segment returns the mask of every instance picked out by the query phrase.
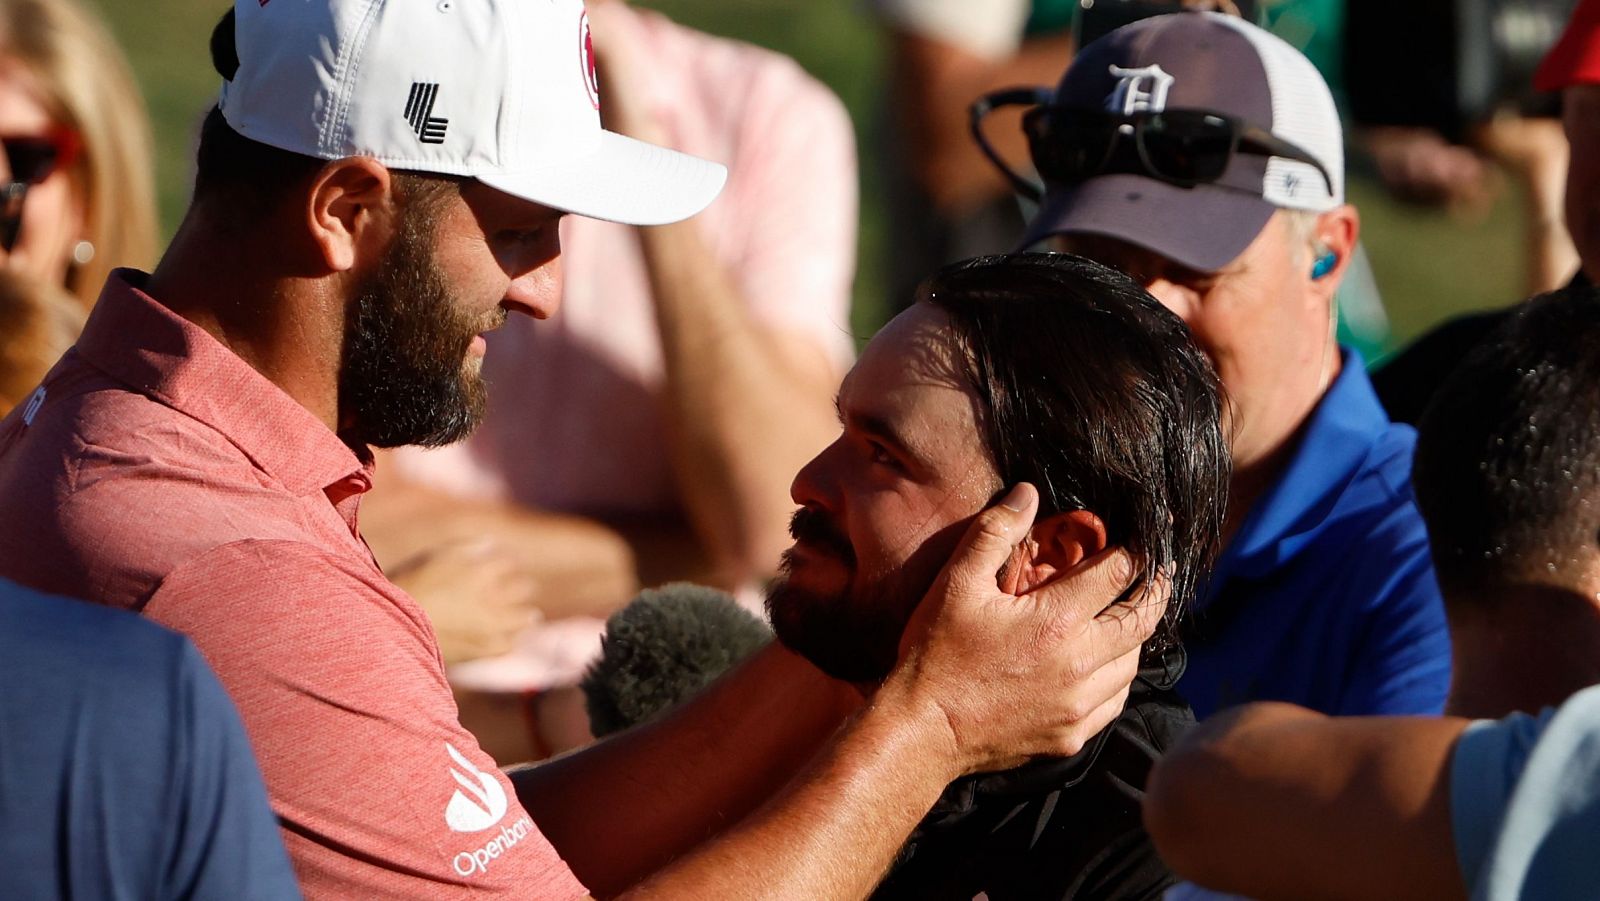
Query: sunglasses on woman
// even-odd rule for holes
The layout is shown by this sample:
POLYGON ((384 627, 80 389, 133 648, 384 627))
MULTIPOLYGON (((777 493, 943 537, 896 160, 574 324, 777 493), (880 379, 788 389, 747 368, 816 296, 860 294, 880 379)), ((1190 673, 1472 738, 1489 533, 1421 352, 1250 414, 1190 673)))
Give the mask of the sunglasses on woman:
POLYGON ((19 238, 24 201, 29 187, 42 183, 53 173, 71 166, 78 156, 80 142, 76 133, 64 128, 41 135, 0 136, 0 146, 4 151, 10 173, 10 181, 0 187, 0 247, 9 253, 19 238))
POLYGON ((1048 88, 1001 91, 982 97, 969 108, 969 126, 981 149, 1022 194, 1038 201, 1043 193, 1038 184, 1014 171, 991 146, 982 131, 982 119, 1002 106, 1028 105, 1022 124, 1036 172, 1049 184, 1073 185, 1102 174, 1138 174, 1184 188, 1220 180, 1236 153, 1279 157, 1312 165, 1322 177, 1331 196, 1334 192, 1332 177, 1324 165, 1304 149, 1234 116, 1205 110, 1177 109, 1124 115, 1055 106, 1048 88))

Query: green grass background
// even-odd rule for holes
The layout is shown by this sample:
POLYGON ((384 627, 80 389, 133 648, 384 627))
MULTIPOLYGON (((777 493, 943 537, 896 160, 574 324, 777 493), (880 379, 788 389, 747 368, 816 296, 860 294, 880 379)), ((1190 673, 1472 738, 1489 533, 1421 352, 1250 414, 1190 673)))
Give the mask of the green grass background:
MULTIPOLYGON (((714 33, 736 37, 787 52, 840 95, 853 116, 862 150, 862 218, 854 323, 857 335, 870 335, 884 319, 884 221, 877 157, 871 146, 881 117, 883 39, 858 0, 649 0, 643 4, 663 11, 681 22, 714 33)), ((1398 338, 1403 340, 1453 312, 1506 304, 1522 294, 1520 210, 1516 197, 1506 191, 1487 216, 1472 224, 1456 221, 1442 213, 1405 207, 1387 200, 1371 183, 1355 178, 1350 193, 1362 212, 1364 238, 1398 338)), ((212 26, 227 6, 226 0, 100 0, 99 5, 129 54, 155 124, 163 228, 170 234, 186 202, 194 135, 200 116, 214 97, 218 81, 208 61, 207 43, 212 26)))

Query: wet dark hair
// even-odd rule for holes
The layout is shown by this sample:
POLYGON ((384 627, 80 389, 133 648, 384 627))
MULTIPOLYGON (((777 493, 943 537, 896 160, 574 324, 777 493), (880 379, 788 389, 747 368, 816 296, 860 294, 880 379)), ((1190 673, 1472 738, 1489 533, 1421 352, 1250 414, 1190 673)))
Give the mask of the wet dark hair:
POLYGON ((1591 553, 1600 539, 1600 316, 1600 291, 1591 286, 1573 286, 1531 299, 1460 363, 1436 394, 1420 421, 1412 483, 1428 532, 1436 573, 1448 605, 1485 602, 1496 594, 1495 587, 1532 578, 1554 583, 1577 552, 1591 553))
MULTIPOLYGON (((221 222, 241 226, 265 218, 284 198, 292 196, 319 172, 327 161, 261 143, 241 135, 231 127, 218 106, 211 107, 203 122, 198 145, 194 189, 194 201, 210 203, 222 213, 221 222)), ((393 178, 406 201, 434 202, 459 186, 465 180, 455 176, 394 171, 393 178)), ((230 8, 216 25, 209 40, 213 67, 226 80, 232 81, 240 66, 235 40, 235 12, 230 8)))
POLYGON ((1153 645, 1160 648, 1173 642, 1177 617, 1193 597, 1216 553, 1232 465, 1222 423, 1222 393, 1215 372, 1183 322, 1123 273, 1068 253, 987 256, 946 268, 920 286, 916 299, 942 309, 951 319, 958 360, 966 361, 966 378, 977 395, 986 443, 1005 485, 1028 480, 1041 491, 1040 516, 1080 509, 1092 512, 1105 523, 1109 541, 1128 550, 1138 567, 1133 591, 1162 571, 1172 579, 1171 603, 1153 645))

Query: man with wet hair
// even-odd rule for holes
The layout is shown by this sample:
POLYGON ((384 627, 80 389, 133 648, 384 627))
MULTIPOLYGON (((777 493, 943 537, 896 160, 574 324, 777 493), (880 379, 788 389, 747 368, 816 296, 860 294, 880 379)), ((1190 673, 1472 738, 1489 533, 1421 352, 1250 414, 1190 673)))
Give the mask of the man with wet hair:
POLYGON ((924 606, 903 659, 864 709, 857 694, 779 648, 761 654, 679 714, 555 763, 507 776, 461 725, 431 627, 417 603, 383 575, 357 528, 361 496, 372 486, 372 447, 459 441, 483 415, 482 336, 513 312, 543 320, 560 305, 559 220, 567 212, 647 225, 683 219, 706 206, 723 184, 722 167, 602 130, 588 19, 578 0, 491 3, 240 0, 214 36, 213 57, 226 83, 202 133, 193 202, 156 271, 112 274, 79 340, 0 429, 0 576, 37 589, 138 611, 192 639, 239 707, 301 886, 310 898, 572 898, 640 889, 647 897, 862 896, 876 883, 902 841, 951 780, 1046 754, 1074 754, 1120 712, 1159 605, 1120 603, 1127 557, 1107 553, 1023 599, 1002 592, 993 576, 1037 506, 1033 488, 1016 484, 977 519, 924 606), (1011 630, 1041 637, 1022 649, 999 639, 1011 630))
POLYGON ((842 435, 802 469, 793 482, 795 542, 767 602, 778 639, 836 678, 872 687, 891 673, 909 620, 972 516, 1014 480, 1041 486, 1040 515, 1001 573, 1002 584, 1019 593, 1038 589, 1113 545, 1125 548, 1135 561, 1133 590, 1162 581, 1172 586, 1163 628, 1147 646, 1126 710, 1079 755, 955 781, 916 831, 877 898, 1155 898, 1172 882, 1139 824, 1143 781, 1154 759, 1192 720, 1172 687, 1184 668, 1173 625, 1204 576, 1220 529, 1229 468, 1217 379, 1183 323, 1121 273, 1079 258, 1049 253, 979 259, 947 268, 923 284, 913 305, 872 339, 838 393, 842 435))

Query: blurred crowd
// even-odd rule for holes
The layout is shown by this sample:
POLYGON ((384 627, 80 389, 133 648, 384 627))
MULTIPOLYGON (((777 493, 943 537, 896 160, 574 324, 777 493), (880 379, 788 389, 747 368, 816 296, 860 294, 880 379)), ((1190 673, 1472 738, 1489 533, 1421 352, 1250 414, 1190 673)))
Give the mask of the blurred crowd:
POLYGON ((167 246, 155 212, 150 124, 123 51, 84 0, 0 0, 0 853, 10 898, 141 898, 1592 898, 1600 819, 1600 240, 1600 0, 995 0, 871 0, 887 53, 875 164, 889 176, 890 321, 872 337, 851 335, 859 205, 857 136, 841 100, 791 58, 621 0, 508 3, 237 0, 210 33, 218 99, 194 114, 193 191, 167 246), (1510 184, 1524 233, 1499 251, 1527 272, 1527 296, 1441 323, 1398 350, 1346 184, 1363 174, 1403 201, 1474 218, 1510 184))

